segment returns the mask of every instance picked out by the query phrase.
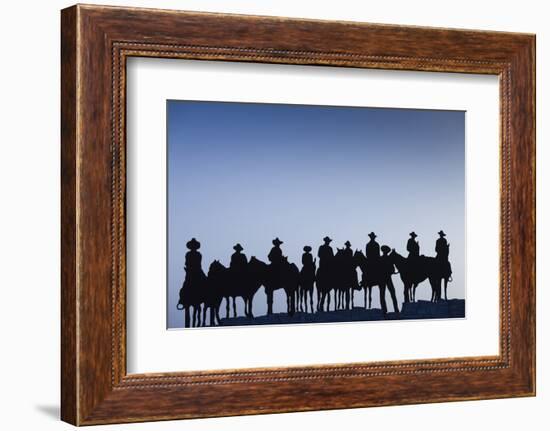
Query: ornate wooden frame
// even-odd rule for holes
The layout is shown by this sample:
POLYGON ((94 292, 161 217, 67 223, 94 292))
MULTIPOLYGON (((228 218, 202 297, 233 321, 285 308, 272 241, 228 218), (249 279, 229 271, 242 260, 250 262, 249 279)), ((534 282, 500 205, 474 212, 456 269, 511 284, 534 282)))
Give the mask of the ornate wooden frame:
POLYGON ((535 35, 458 30, 186 12, 78 5, 62 11, 61 43, 62 49, 62 152, 62 376, 61 419, 77 425, 374 406, 535 395, 535 35), (500 355, 493 357, 473 357, 393 362, 341 364, 324 366, 126 375, 125 355, 125 67, 128 56, 138 56, 252 62, 492 74, 500 76, 501 136, 501 248, 500 355))

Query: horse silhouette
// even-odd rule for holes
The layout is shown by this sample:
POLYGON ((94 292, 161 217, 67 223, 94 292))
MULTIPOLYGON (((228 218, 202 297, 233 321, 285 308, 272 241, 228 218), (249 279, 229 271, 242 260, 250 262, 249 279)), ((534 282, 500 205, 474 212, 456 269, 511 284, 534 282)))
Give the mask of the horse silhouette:
POLYGON ((371 308, 372 298, 372 287, 376 286, 379 288, 381 309, 385 315, 387 312, 387 306, 385 298, 386 288, 388 288, 391 296, 394 312, 399 312, 396 295, 391 282, 391 277, 394 271, 384 268, 380 263, 382 262, 381 257, 374 261, 366 258, 362 251, 357 250, 354 254, 354 258, 357 265, 360 269, 362 274, 360 284, 363 288, 365 297, 365 308, 367 308, 367 289, 368 291, 368 308, 371 308))
POLYGON ((317 270, 315 281, 317 290, 317 311, 321 312, 325 310, 325 302, 327 305, 326 311, 330 311, 331 295, 331 291, 335 289, 336 281, 334 267, 335 269, 335 260, 333 256, 330 260, 326 258, 324 262, 317 270))
POLYGON ((236 271, 226 267, 217 260, 213 261, 209 269, 208 279, 212 278, 217 290, 220 303, 222 297, 226 302, 226 318, 229 318, 231 300, 233 307, 233 317, 237 317, 236 303, 236 299, 240 297, 244 302, 244 312, 246 317, 250 318, 254 317, 252 312, 253 304, 253 299, 256 293, 262 285, 264 274, 258 271, 257 259, 253 257, 247 264, 244 270, 236 271))
MULTIPOLYGON (((315 277, 316 267, 316 259, 305 263, 300 271, 299 277, 299 281, 298 304, 299 311, 303 311, 308 312, 308 295, 309 297, 309 302, 311 313, 315 312, 314 311, 313 306, 313 298, 315 277)), ((301 260, 304 262, 304 259, 301 260)))
POLYGON ((441 298, 441 285, 443 280, 445 284, 445 297, 446 293, 447 285, 451 278, 450 264, 446 261, 432 257, 421 255, 413 259, 408 259, 393 250, 391 254, 393 263, 397 268, 404 286, 404 302, 416 302, 416 289, 423 281, 428 280, 432 291, 431 302, 438 302, 441 298))
POLYGON ((335 279, 335 309, 353 309, 354 305, 354 290, 360 290, 357 273, 357 266, 351 250, 349 251, 350 255, 348 255, 344 249, 338 248, 334 258, 334 265, 332 266, 334 281, 335 279))
POLYGON ((202 269, 188 270, 182 286, 179 292, 179 301, 176 306, 180 310, 184 310, 184 323, 185 327, 195 327, 201 325, 201 312, 202 304, 204 301, 204 292, 207 287, 207 278, 202 269))
POLYGON ((264 286, 267 299, 267 315, 273 314, 273 295, 276 290, 283 289, 287 297, 287 313, 292 317, 297 310, 298 294, 300 279, 300 272, 297 266, 293 263, 288 262, 288 257, 283 257, 280 263, 274 264, 275 263, 267 264, 256 259, 257 262, 264 265, 265 276, 262 282, 264 286))

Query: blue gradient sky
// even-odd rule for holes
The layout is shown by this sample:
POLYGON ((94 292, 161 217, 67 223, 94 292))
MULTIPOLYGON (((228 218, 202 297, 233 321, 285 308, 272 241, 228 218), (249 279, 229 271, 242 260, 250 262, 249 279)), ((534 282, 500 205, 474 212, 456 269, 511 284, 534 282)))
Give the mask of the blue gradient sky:
MULTIPOLYGON (((183 327, 183 312, 175 310, 184 274, 185 243, 194 236, 202 243, 203 268, 206 273, 212 260, 218 259, 227 266, 235 243, 240 242, 247 257, 254 256, 266 262, 272 239, 277 236, 284 241, 282 248, 285 255, 300 266, 303 245, 312 245, 315 254, 325 235, 331 236, 334 250, 349 239, 354 249, 364 249, 369 231, 377 232, 379 244, 387 244, 406 256, 405 246, 411 230, 416 230, 422 254, 433 255, 438 230, 443 229, 450 244, 454 280, 449 286, 449 297, 465 298, 465 112, 451 111, 240 103, 167 101, 168 181, 168 328, 183 327)), ((256 315, 266 314, 266 299, 262 288, 255 297, 253 310, 256 315)), ((275 294, 274 312, 286 311, 284 292, 280 291, 275 294)), ((429 285, 426 281, 417 291, 417 299, 430 298, 429 285)), ((403 297, 402 284, 397 275, 393 277, 400 304, 403 297)), ((373 293, 373 305, 378 307, 378 291, 373 293)), ((363 292, 354 294, 356 301, 362 303, 363 292)), ((243 304, 239 302, 238 311, 242 314, 243 304)))

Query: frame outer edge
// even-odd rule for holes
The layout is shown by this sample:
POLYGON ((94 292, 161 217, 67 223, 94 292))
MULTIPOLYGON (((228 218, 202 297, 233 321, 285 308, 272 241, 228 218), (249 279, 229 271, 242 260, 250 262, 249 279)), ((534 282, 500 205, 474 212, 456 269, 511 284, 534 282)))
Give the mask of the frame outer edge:
MULTIPOLYGON (((118 378, 106 374, 107 365, 114 366, 111 351, 107 352, 107 332, 112 330, 113 321, 104 317, 112 297, 107 298, 105 285, 95 283, 93 275, 86 271, 94 266, 104 268, 107 260, 98 257, 96 245, 104 246, 104 239, 94 242, 89 233, 106 229, 90 223, 94 216, 107 214, 104 206, 95 211, 89 201, 94 184, 103 185, 106 165, 97 151, 106 151, 105 130, 94 131, 89 122, 97 121, 94 115, 105 121, 108 108, 102 92, 106 89, 85 78, 95 71, 100 84, 107 78, 107 65, 90 61, 94 50, 105 59, 111 42, 131 30, 120 25, 130 17, 120 11, 132 11, 131 17, 148 11, 143 9, 135 10, 126 8, 109 10, 106 21, 98 14, 102 7, 77 5, 62 11, 61 43, 62 47, 61 139, 62 243, 61 251, 62 273, 62 324, 61 419, 75 425, 234 415, 332 409, 392 404, 396 402, 328 402, 326 386, 309 385, 319 393, 313 402, 295 407, 281 404, 267 408, 250 405, 198 413, 203 407, 196 402, 195 393, 201 394, 206 386, 197 385, 188 390, 164 388, 120 390, 118 378), (152 415, 147 413, 147 397, 162 397, 161 402, 174 403, 181 409, 186 402, 187 411, 168 415, 152 415), (89 163, 95 163, 102 169, 94 171, 89 163), (91 322, 99 324, 88 329, 91 322)), ((516 350, 519 344, 528 351, 514 355, 514 374, 494 374, 512 379, 513 387, 508 392, 496 390, 495 384, 475 385, 472 390, 447 397, 431 398, 414 397, 398 400, 396 404, 406 404, 533 395, 535 383, 534 262, 522 262, 518 271, 528 273, 524 291, 514 297, 516 301, 528 305, 522 314, 523 323, 514 336, 516 350)), ((520 140, 517 136, 517 129, 512 127, 515 142, 524 144, 515 165, 524 169, 525 178, 512 176, 513 182, 524 187, 516 203, 529 212, 522 234, 528 241, 518 248, 534 259, 535 202, 534 177, 534 80, 518 87, 523 104, 512 103, 533 117, 522 120, 519 128, 530 132, 520 140)), ((534 37, 521 40, 525 35, 503 35, 502 55, 515 59, 515 67, 524 72, 523 79, 534 79, 534 37)), ((267 390, 282 388, 272 383, 259 386, 250 381, 243 386, 230 384, 219 388, 233 395, 243 390, 267 390)), ((425 59, 420 57, 411 70, 423 68, 425 59)), ((192 40, 203 41, 198 36, 181 33, 192 40)), ((193 20, 196 15, 172 11, 193 20)), ((234 16, 229 19, 230 28, 239 19, 234 16)), ((301 20, 288 19, 288 23, 305 24, 301 20)), ((392 62, 388 68, 393 70, 397 63, 392 62)), ((267 20, 278 19, 274 17, 263 17, 267 20)), ((184 38, 178 33, 173 38, 184 38)), ((427 50, 423 44, 419 50, 427 50)))
POLYGON ((78 334, 77 315, 78 311, 77 288, 77 209, 78 201, 77 178, 77 142, 78 60, 78 7, 74 6, 61 11, 61 176, 61 335, 61 395, 60 412, 61 420, 74 425, 79 424, 78 387, 78 334))

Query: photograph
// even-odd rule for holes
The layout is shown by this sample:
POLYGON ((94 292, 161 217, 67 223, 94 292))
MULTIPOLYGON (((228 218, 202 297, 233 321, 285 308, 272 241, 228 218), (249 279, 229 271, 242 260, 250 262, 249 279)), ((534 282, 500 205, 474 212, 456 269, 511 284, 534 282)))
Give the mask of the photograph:
POLYGON ((464 318, 466 297, 465 258, 465 111, 205 101, 167 100, 167 329, 256 325, 305 324, 392 320, 464 318))

